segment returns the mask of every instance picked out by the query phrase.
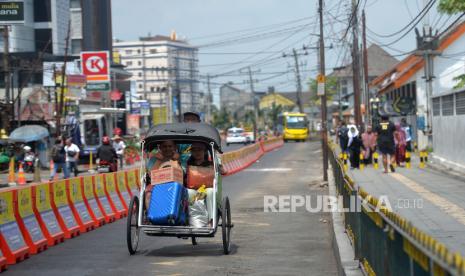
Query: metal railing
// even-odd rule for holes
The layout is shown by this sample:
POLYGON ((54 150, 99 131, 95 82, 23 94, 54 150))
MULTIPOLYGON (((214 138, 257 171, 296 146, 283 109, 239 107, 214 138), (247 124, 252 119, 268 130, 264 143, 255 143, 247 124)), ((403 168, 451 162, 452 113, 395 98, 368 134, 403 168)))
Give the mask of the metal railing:
POLYGON ((458 253, 453 253, 443 244, 437 241, 432 237, 417 228, 410 222, 391 210, 387 209, 377 198, 369 194, 355 183, 344 171, 342 161, 337 156, 334 145, 330 143, 329 148, 329 158, 338 195, 343 197, 343 208, 351 210, 344 212, 344 225, 348 236, 353 246, 355 257, 360 263, 361 267, 365 274, 372 275, 465 275, 465 259, 458 253))

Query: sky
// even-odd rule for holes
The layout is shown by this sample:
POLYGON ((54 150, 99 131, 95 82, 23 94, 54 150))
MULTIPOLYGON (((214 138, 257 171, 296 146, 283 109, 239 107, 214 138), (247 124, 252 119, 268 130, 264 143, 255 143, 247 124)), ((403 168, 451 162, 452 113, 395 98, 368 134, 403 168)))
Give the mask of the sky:
MULTIPOLYGON (((317 51, 314 49, 319 38, 313 34, 318 34, 318 0, 145 0, 112 0, 113 24, 113 37, 124 40, 136 40, 141 36, 161 34, 169 35, 174 29, 180 38, 184 38, 191 44, 199 47, 199 69, 201 77, 201 90, 206 90, 206 74, 212 76, 211 81, 214 93, 217 93, 220 85, 230 81, 237 87, 248 90, 250 85, 247 66, 251 66, 255 91, 266 91, 269 86, 274 86, 277 92, 296 91, 295 61, 291 53, 296 49, 304 90, 308 89, 307 81, 317 75, 317 51), (303 50, 304 44, 311 49, 303 50)), ((383 48, 400 60, 416 47, 414 30, 407 32, 409 28, 390 37, 382 37, 398 32, 413 20, 429 1, 434 3, 425 18, 429 18, 430 25, 442 31, 456 18, 437 13, 437 1, 433 0, 359 0, 359 10, 364 9, 366 13, 368 45, 374 42, 380 45, 391 44, 383 48)), ((325 62, 328 75, 333 68, 350 63, 349 43, 353 43, 351 30, 345 35, 351 12, 351 0, 324 0, 324 25, 326 56, 325 62)), ((421 27, 423 20, 416 26, 421 27)))

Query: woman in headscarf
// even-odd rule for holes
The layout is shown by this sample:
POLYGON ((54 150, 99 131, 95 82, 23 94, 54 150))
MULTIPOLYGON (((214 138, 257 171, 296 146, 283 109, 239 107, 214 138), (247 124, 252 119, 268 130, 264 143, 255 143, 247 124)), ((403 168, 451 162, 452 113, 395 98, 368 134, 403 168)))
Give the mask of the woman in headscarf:
POLYGON ((350 157, 351 169, 359 168, 360 160, 360 155, 362 144, 361 140, 359 136, 359 132, 356 126, 354 125, 349 125, 348 128, 349 128, 348 137, 348 148, 350 153, 350 157))
POLYGON ((374 132, 372 132, 372 126, 368 125, 366 130, 361 136, 363 144, 363 152, 365 164, 371 164, 372 162, 372 156, 376 149, 376 136, 374 132))
POLYGON ((406 134, 399 123, 395 123, 396 131, 394 132, 395 152, 395 157, 396 163, 397 165, 402 167, 404 166, 405 158, 405 154, 407 142, 406 139, 406 134))

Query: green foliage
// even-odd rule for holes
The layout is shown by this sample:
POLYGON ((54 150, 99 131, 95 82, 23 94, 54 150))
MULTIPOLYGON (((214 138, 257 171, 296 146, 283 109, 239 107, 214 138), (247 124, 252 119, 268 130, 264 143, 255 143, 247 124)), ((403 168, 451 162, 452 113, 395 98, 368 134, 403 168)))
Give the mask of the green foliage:
MULTIPOLYGON (((335 77, 326 77, 326 82, 325 86, 327 101, 332 101, 332 100, 334 96, 337 92, 338 83, 338 79, 335 77)), ((321 103, 320 100, 320 96, 317 95, 317 83, 316 79, 310 79, 308 83, 310 90, 311 94, 310 101, 313 105, 318 105, 321 103)))
POLYGON ((232 126, 232 117, 230 113, 227 110, 223 109, 219 110, 221 111, 217 111, 213 112, 213 120, 212 124, 216 127, 220 129, 226 129, 232 126))
POLYGON ((443 13, 449 14, 450 15, 462 12, 465 12, 465 0, 440 0, 438 7, 438 10, 443 13))
POLYGON ((457 89, 465 87, 465 74, 460 74, 462 75, 459 75, 453 78, 453 80, 459 82, 452 88, 457 89))

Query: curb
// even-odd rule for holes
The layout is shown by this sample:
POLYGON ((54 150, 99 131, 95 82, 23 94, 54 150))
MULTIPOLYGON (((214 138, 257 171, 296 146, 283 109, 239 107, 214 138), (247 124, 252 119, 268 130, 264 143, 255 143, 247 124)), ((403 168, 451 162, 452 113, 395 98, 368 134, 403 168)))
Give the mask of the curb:
MULTIPOLYGON (((334 253, 338 267, 338 275, 343 276, 362 276, 364 275, 360 267, 359 261, 355 259, 354 251, 349 239, 345 231, 343 213, 333 212, 332 211, 331 215, 332 245, 334 253)), ((337 196, 337 194, 333 175, 332 170, 330 165, 328 169, 328 173, 329 179, 328 183, 329 195, 332 196, 337 196)))

